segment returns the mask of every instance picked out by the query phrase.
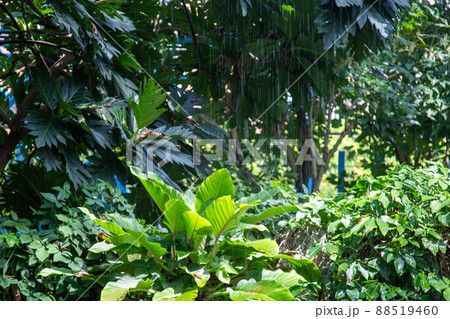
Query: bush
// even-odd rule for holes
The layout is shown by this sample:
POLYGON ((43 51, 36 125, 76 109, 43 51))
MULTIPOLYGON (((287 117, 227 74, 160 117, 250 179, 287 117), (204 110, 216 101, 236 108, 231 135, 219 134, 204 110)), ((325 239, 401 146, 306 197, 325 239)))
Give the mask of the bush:
MULTIPOLYGON (((97 235, 102 229, 79 211, 76 207, 85 205, 101 214, 119 212, 128 216, 133 207, 128 204, 119 191, 104 183, 94 187, 84 185, 77 193, 72 193, 67 182, 63 187, 53 187, 55 193, 42 193, 43 203, 38 212, 33 210, 31 219, 21 218, 14 212, 0 217, 0 271, 4 274, 0 278, 1 291, 0 296, 1 300, 76 300, 90 286, 90 282, 82 281, 89 266, 99 263, 98 255, 89 253, 88 249, 97 241, 97 235), (38 274, 47 267, 51 267, 62 273, 67 273, 72 276, 56 277, 43 277, 38 274)), ((83 298, 94 299, 99 299, 99 290, 93 289, 83 298)))
POLYGON ((450 300, 450 264, 449 260, 450 204, 450 182, 447 169, 437 165, 432 165, 426 168, 416 170, 407 166, 403 166, 385 176, 376 178, 368 177, 360 179, 352 190, 344 195, 340 195, 332 199, 326 199, 316 195, 310 197, 308 202, 301 206, 293 224, 297 234, 306 230, 317 237, 313 244, 301 246, 304 254, 317 262, 323 273, 323 281, 320 288, 312 292, 315 297, 330 300, 450 300))

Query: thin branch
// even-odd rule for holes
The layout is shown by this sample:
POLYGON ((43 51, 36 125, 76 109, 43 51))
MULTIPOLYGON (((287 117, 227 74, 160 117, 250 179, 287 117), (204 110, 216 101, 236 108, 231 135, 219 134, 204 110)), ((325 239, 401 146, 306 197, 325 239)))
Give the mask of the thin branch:
POLYGON ((189 9, 187 7, 185 0, 182 0, 182 1, 185 11, 190 27, 192 35, 192 37, 196 50, 197 54, 199 57, 201 65, 203 65, 208 73, 212 74, 213 75, 218 75, 215 73, 211 72, 207 65, 206 65, 202 54, 201 53, 198 43, 196 35, 191 17, 189 9))
POLYGON ((0 45, 17 43, 38 44, 44 45, 60 49, 60 50, 71 54, 75 54, 74 52, 70 50, 65 48, 60 45, 45 41, 37 40, 30 40, 25 39, 21 40, 10 40, 0 41, 0 45))
MULTIPOLYGON (((54 37, 61 38, 68 38, 72 37, 72 34, 65 33, 59 32, 54 32, 36 29, 29 29, 28 32, 33 33, 49 35, 54 37)), ((23 30, 16 30, 18 31, 12 30, 2 30, 1 29, 0 34, 16 34, 27 33, 27 31, 23 30)))
MULTIPOLYGON (((8 9, 3 3, 3 1, 1 1, 0 4, 0 8, 7 14, 10 19, 13 26, 16 30, 20 31, 22 30, 12 14, 8 9)), ((19 34, 19 37, 23 40, 25 40, 25 38, 23 34, 19 34)), ((22 47, 21 45, 19 46, 20 52, 22 55, 22 47)))

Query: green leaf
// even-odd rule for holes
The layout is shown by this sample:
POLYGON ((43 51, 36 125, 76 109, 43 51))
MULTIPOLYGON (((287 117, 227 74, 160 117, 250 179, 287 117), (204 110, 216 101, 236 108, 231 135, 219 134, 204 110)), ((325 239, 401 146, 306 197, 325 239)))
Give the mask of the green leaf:
POLYGON ((227 291, 230 295, 230 298, 235 301, 255 300, 268 301, 291 301, 295 300, 294 296, 291 293, 288 288, 280 284, 275 281, 267 280, 262 280, 257 282, 253 279, 248 280, 240 280, 235 289, 228 288, 227 291))
POLYGON ((206 219, 202 217, 196 213, 190 211, 186 211, 182 216, 188 237, 192 240, 196 237, 202 237, 211 234, 213 231, 211 223, 206 219))
POLYGON ((152 285, 153 281, 149 279, 145 280, 141 279, 137 279, 128 275, 127 275, 114 282, 115 281, 111 281, 106 284, 101 293, 100 301, 118 301, 123 300, 126 296, 128 292, 137 291, 148 291, 152 285))
POLYGON ((148 174, 144 174, 139 168, 135 167, 130 167, 131 173, 137 177, 141 182, 155 202, 159 208, 163 214, 166 208, 165 203, 171 199, 182 199, 182 194, 175 189, 165 184, 161 179, 161 178, 152 172, 148 172, 148 174))
POLYGON ((441 208, 441 203, 439 201, 435 200, 430 203, 430 207, 433 214, 434 213, 438 212, 441 208))
POLYGON ((332 254, 337 254, 339 251, 339 247, 331 243, 326 243, 325 246, 326 251, 331 255, 332 254))
POLYGON ((346 293, 349 298, 351 301, 355 301, 359 299, 360 293, 359 289, 355 288, 353 289, 346 289, 346 293))
POLYGON ((196 283, 199 288, 204 287, 210 277, 210 275, 209 271, 205 267, 200 265, 191 264, 187 267, 182 267, 186 272, 187 273, 193 277, 196 283))
POLYGON ((259 204, 271 199, 276 195, 279 193, 280 189, 281 188, 277 187, 266 191, 267 190, 262 190, 262 191, 256 194, 251 194, 250 196, 239 199, 236 204, 238 205, 243 204, 259 204))
POLYGON ((168 288, 160 292, 155 293, 152 300, 155 301, 194 301, 198 294, 198 290, 192 290, 182 293, 175 293, 173 288, 168 288))
POLYGON ((446 301, 450 301, 450 287, 446 289, 443 293, 444 298, 446 301))
POLYGON ((69 269, 59 268, 44 268, 39 274, 39 276, 48 277, 46 276, 59 275, 74 276, 74 275, 69 269))
POLYGON ((164 224, 166 224, 170 231, 174 234, 184 231, 185 228, 183 216, 185 212, 189 211, 189 207, 184 204, 184 202, 178 199, 171 199, 166 202, 164 215, 165 219, 164 224))
POLYGON ((36 257, 42 262, 46 260, 49 256, 49 254, 44 246, 40 246, 36 251, 36 257))
POLYGON ((66 127, 66 126, 57 116, 53 115, 40 111, 35 110, 29 113, 31 114, 26 118, 26 128, 30 130, 29 134, 35 137, 36 146, 39 148, 46 146, 50 148, 53 146, 57 148, 62 146, 59 144, 67 145, 67 140, 74 140, 71 133, 66 127))
POLYGON ((435 238, 428 237, 424 237, 423 239, 422 237, 422 242, 425 248, 430 250, 433 254, 434 255, 436 255, 439 249, 439 243, 440 241, 433 239, 435 238))
POLYGON ((230 240, 226 242, 231 246, 241 246, 245 247, 254 248, 255 250, 263 252, 269 256, 273 257, 279 254, 279 248, 277 242, 273 240, 269 239, 262 239, 260 240, 250 241, 234 240, 230 240))
POLYGON ((395 259, 394 264, 395 268, 397 272, 400 276, 404 273, 404 269, 405 263, 404 259, 400 256, 399 256, 395 259))
POLYGON ((90 249, 88 250, 94 253, 100 253, 105 252, 110 250, 116 246, 115 244, 108 243, 104 241, 94 244, 90 249))
POLYGON ((198 212, 203 204, 209 200, 213 200, 217 198, 229 195, 233 200, 235 196, 234 189, 231 177, 227 169, 220 169, 212 174, 203 182, 198 191, 196 195, 195 202, 195 207, 198 212))
POLYGON ((290 272, 284 272, 280 269, 279 269, 275 271, 271 271, 266 269, 262 269, 261 278, 261 280, 272 280, 280 284, 285 287, 290 288, 294 286, 299 285, 299 281, 303 282, 307 281, 303 277, 296 273, 290 272))
POLYGON ((234 207, 231 196, 225 196, 217 199, 208 206, 205 211, 206 215, 206 219, 211 223, 215 237, 218 238, 223 234, 227 232, 230 228, 236 227, 239 222, 239 216, 235 212, 234 207))
POLYGON ((307 280, 311 282, 318 282, 322 279, 322 275, 319 269, 316 264, 312 261, 307 259, 297 259, 293 257, 286 255, 278 255, 273 257, 276 259, 284 259, 288 261, 291 265, 295 272, 307 280))
POLYGON ((153 80, 149 79, 147 83, 143 83, 140 89, 139 96, 139 104, 131 100, 128 100, 133 110, 136 120, 138 128, 140 129, 149 125, 153 123, 161 114, 166 110, 157 108, 166 100, 166 94, 157 86, 153 80))
POLYGON ((72 235, 73 233, 73 232, 72 228, 66 225, 63 225, 58 228, 61 233, 63 233, 64 237, 68 237, 72 235))
POLYGON ((389 227, 388 223, 384 221, 380 218, 377 218, 376 220, 377 226, 378 224, 379 229, 383 235, 384 236, 388 233, 389 229, 389 227))
POLYGON ((241 219, 243 223, 253 224, 261 221, 268 218, 281 214, 291 212, 296 212, 298 211, 298 207, 294 205, 282 205, 284 206, 280 206, 272 207, 262 212, 262 213, 249 216, 245 216, 241 219))
POLYGON ((381 194, 378 198, 379 200, 382 204, 385 209, 387 209, 389 205, 389 201, 390 202, 388 198, 387 198, 385 193, 381 193, 381 194))
POLYGON ((33 84, 36 89, 39 93, 39 98, 49 109, 54 110, 57 104, 57 90, 55 82, 55 77, 53 76, 49 77, 47 73, 46 75, 42 69, 43 68, 33 68, 32 74, 33 84))

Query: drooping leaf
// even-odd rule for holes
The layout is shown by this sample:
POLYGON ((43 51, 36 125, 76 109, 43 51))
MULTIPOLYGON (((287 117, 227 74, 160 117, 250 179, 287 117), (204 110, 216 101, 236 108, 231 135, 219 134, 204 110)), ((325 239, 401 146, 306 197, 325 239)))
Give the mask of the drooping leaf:
POLYGON ((237 285, 235 289, 229 288, 226 290, 230 293, 230 298, 235 301, 257 300, 264 301, 291 301, 295 300, 294 296, 291 293, 288 288, 280 284, 275 281, 269 280, 262 280, 257 282, 253 279, 248 280, 241 280, 237 285))
POLYGON ((163 182, 159 176, 151 172, 147 174, 142 173, 140 169, 136 167, 130 167, 131 173, 137 177, 141 182, 155 202, 163 214, 165 210, 165 203, 171 199, 182 199, 182 194, 175 189, 167 185, 163 182))
POLYGON ((291 265, 296 272, 298 274, 303 277, 307 280, 311 282, 318 282, 322 279, 322 275, 317 265, 313 261, 306 259, 297 259, 293 257, 286 255, 278 255, 273 258, 281 258, 287 260, 291 265))
POLYGON ((134 291, 148 291, 153 284, 153 280, 149 279, 144 280, 133 277, 127 275, 114 282, 115 281, 111 281, 106 284, 101 293, 100 301, 118 301, 122 300, 126 297, 127 293, 134 291))
POLYGON ((194 301, 198 294, 198 292, 196 289, 184 292, 185 293, 175 293, 174 289, 172 288, 166 288, 166 289, 160 292, 155 293, 155 294, 152 300, 155 301, 194 301))
POLYGON ((263 190, 257 194, 253 194, 247 197, 244 197, 240 199, 236 202, 237 205, 242 204, 256 204, 263 203, 268 200, 272 199, 273 197, 279 193, 280 189, 279 187, 275 187, 266 191, 267 190, 263 190))

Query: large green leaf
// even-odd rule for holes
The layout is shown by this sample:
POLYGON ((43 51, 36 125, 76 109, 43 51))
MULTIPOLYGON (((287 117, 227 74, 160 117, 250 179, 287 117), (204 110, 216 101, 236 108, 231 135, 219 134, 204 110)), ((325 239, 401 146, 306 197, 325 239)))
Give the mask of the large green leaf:
POLYGON ((147 174, 143 173, 139 168, 135 167, 130 167, 131 173, 135 175, 141 182, 155 202, 163 214, 166 207, 166 203, 171 199, 181 199, 182 195, 180 192, 164 183, 159 176, 151 172, 147 174))
POLYGON ((294 205, 284 205, 280 206, 272 207, 262 212, 262 213, 249 216, 243 216, 241 220, 244 223, 253 224, 261 221, 268 218, 281 214, 291 212, 296 212, 298 211, 298 207, 294 205))
POLYGON ((294 296, 290 292, 288 287, 286 287, 275 281, 271 280, 262 280, 257 282, 253 279, 248 280, 241 280, 236 286, 235 290, 228 288, 227 291, 230 295, 230 298, 235 301, 257 300, 264 301, 291 301, 295 300, 294 296))
POLYGON ((293 257, 286 255, 278 255, 273 258, 281 258, 287 260, 291 265, 296 272, 298 274, 307 280, 311 282, 318 282, 322 279, 322 275, 317 265, 313 261, 306 259, 297 259, 293 257))
POLYGON ((277 242, 273 240, 269 239, 263 239, 259 240, 252 241, 236 240, 230 240, 226 241, 226 244, 230 246, 238 246, 243 247, 252 248, 258 251, 264 252, 266 254, 271 257, 278 255, 279 251, 279 248, 277 242))
POLYGON ((224 196, 219 198, 214 201, 207 207, 205 211, 206 215, 206 219, 211 223, 215 237, 218 238, 227 231, 232 228, 237 226, 239 222, 238 215, 235 214, 234 204, 233 204, 231 196, 224 196))
POLYGON ((35 136, 36 147, 41 148, 45 146, 50 148, 53 146, 57 147, 61 144, 66 145, 68 140, 74 140, 70 132, 62 120, 56 116, 40 111, 33 111, 26 119, 26 127, 30 130, 29 134, 35 136))
POLYGON ((128 100, 133 110, 134 115, 135 115, 138 128, 140 129, 149 125, 155 121, 166 110, 157 108, 166 100, 166 94, 150 79, 147 83, 141 86, 139 94, 139 104, 132 100, 128 100))
POLYGON ((203 182, 198 191, 196 195, 195 202, 195 207, 198 212, 203 204, 210 200, 229 195, 233 200, 235 196, 234 189, 231 177, 227 169, 222 169, 217 171, 212 174, 203 182))
POLYGON ((196 289, 192 290, 182 293, 175 293, 174 289, 172 288, 168 288, 160 292, 155 293, 155 294, 152 300, 155 301, 194 301, 198 294, 198 292, 196 289))
POLYGON ((112 281, 108 282, 103 289, 101 293, 101 301, 118 301, 122 300, 126 297, 127 293, 135 291, 148 291, 153 284, 153 280, 149 279, 144 280, 135 278, 127 275, 114 282, 112 281))
POLYGON ((184 204, 184 202, 178 199, 171 199, 166 202, 165 206, 164 217, 165 217, 164 224, 166 224, 169 229, 173 234, 177 234, 178 232, 182 232, 185 228, 183 216, 185 212, 189 211, 189 207, 184 204))
POLYGON ((290 272, 284 272, 280 269, 279 269, 275 271, 271 271, 266 269, 262 269, 261 274, 261 280, 272 280, 280 284, 285 287, 290 288, 294 286, 299 285, 300 280, 302 282, 306 281, 305 278, 300 275, 296 273, 290 272))
POLYGON ((188 211, 182 215, 188 237, 192 240, 197 237, 200 237, 211 234, 213 231, 211 223, 206 219, 194 212, 188 211))

